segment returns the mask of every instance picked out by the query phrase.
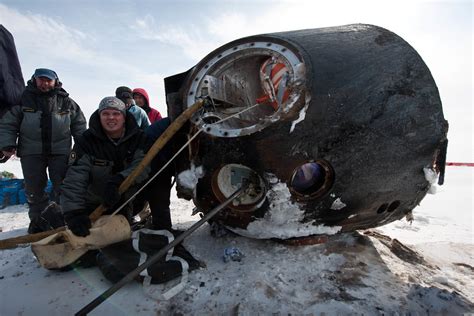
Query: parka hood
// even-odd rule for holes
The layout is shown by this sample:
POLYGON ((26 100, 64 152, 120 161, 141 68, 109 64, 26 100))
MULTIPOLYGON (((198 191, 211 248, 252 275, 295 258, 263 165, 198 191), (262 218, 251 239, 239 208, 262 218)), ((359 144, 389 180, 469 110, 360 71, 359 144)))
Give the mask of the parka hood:
POLYGON ((134 89, 133 89, 132 93, 135 94, 137 93, 142 95, 146 100, 146 106, 145 104, 144 108, 150 108, 150 105, 149 96, 146 90, 142 88, 136 88, 134 89))

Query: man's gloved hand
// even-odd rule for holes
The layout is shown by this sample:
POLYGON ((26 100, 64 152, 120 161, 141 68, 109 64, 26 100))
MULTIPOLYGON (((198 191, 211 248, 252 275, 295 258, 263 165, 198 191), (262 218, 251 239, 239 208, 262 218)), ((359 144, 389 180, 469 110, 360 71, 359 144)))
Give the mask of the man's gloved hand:
POLYGON ((79 236, 84 237, 90 234, 89 228, 91 228, 91 222, 86 212, 82 210, 78 210, 65 213, 64 216, 65 221, 68 227, 75 235, 79 236))
POLYGON ((122 183, 124 179, 122 175, 121 174, 117 174, 112 176, 107 180, 106 185, 104 191, 104 200, 103 204, 108 208, 113 206, 120 200, 119 187, 121 183, 122 183))
POLYGON ((65 226, 64 217, 60 205, 54 202, 50 202, 50 204, 42 211, 40 215, 42 219, 46 222, 48 226, 48 230, 58 228, 64 226, 65 226))

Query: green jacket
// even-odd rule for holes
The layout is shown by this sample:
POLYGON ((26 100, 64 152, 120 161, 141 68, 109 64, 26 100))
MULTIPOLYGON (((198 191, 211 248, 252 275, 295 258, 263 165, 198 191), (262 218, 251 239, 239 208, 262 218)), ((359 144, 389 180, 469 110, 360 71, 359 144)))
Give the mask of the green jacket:
POLYGON ((9 150, 15 148, 17 149, 17 156, 21 156, 41 154, 47 155, 70 154, 72 143, 71 135, 75 139, 83 133, 86 129, 86 120, 80 108, 64 89, 59 81, 54 89, 46 93, 39 90, 36 86, 34 79, 30 79, 22 95, 21 104, 13 106, 0 120, 0 150, 9 150))

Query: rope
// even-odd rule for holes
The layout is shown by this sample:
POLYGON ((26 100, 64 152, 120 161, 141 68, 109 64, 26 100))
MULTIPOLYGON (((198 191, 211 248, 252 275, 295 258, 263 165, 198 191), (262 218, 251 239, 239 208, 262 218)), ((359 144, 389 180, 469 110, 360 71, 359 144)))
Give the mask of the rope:
MULTIPOLYGON (((257 106, 263 104, 261 103, 257 103, 255 104, 250 106, 246 108, 241 111, 228 116, 220 120, 210 124, 205 124, 205 126, 217 124, 219 124, 234 117, 238 116, 243 113, 247 111, 256 107, 257 106)), ((212 98, 211 99, 212 101, 212 98)))
POLYGON ((195 135, 188 140, 176 153, 168 162, 149 179, 145 184, 126 201, 115 211, 114 211, 112 215, 115 215, 121 210, 131 201, 151 182, 173 161, 194 139, 195 138, 203 131, 203 127, 197 131, 195 135))
POLYGON ((234 114, 228 116, 216 122, 210 124, 206 124, 202 127, 188 140, 164 166, 159 170, 136 192, 113 212, 112 215, 115 215, 121 210, 130 202, 152 182, 171 162, 197 137, 208 125, 212 125, 219 124, 229 119, 237 116, 259 105, 261 105, 257 103, 253 105, 246 108, 241 111, 234 114))

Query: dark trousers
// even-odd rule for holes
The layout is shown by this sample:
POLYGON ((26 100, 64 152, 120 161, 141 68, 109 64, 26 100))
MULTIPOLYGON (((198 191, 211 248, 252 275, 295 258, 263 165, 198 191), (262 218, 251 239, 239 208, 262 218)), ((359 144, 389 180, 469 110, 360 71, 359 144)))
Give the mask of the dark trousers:
POLYGON ((170 194, 172 182, 172 174, 169 170, 165 169, 163 173, 157 176, 150 184, 148 188, 147 196, 151 211, 152 215, 152 222, 155 229, 171 229, 172 225, 170 213, 170 194))
POLYGON ((39 216, 41 213, 49 203, 50 199, 45 190, 48 178, 47 172, 48 170, 49 177, 53 185, 53 189, 52 200, 59 203, 60 186, 65 176, 67 169, 68 155, 50 155, 46 156, 42 155, 29 155, 21 157, 21 163, 25 184, 25 191, 29 207, 29 215, 30 219, 39 216))
MULTIPOLYGON (((172 223, 170 213, 170 193, 172 185, 172 177, 174 173, 173 168, 168 167, 153 180, 137 197, 137 203, 143 205, 144 201, 148 201, 151 212, 153 229, 171 229, 172 223)), ((151 178, 156 173, 157 169, 154 169, 150 175, 151 178)))

